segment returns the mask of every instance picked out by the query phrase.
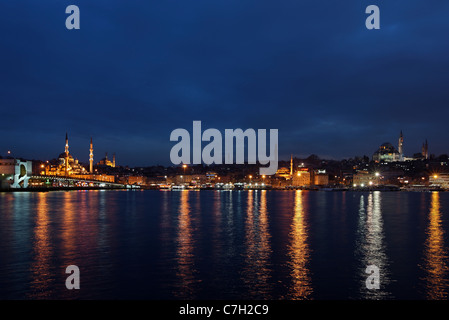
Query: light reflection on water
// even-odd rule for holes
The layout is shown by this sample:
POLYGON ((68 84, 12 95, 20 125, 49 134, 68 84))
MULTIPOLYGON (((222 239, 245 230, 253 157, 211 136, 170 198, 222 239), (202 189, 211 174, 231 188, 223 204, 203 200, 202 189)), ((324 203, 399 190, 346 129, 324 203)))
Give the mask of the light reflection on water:
POLYGON ((366 195, 367 199, 365 205, 365 195, 360 196, 359 216, 357 253, 361 262, 360 265, 360 281, 361 297, 365 299, 380 299, 391 298, 391 294, 387 289, 390 283, 390 275, 389 268, 390 262, 386 253, 385 236, 383 226, 383 222, 381 206, 382 195, 380 191, 375 191, 366 195), (366 274, 366 268, 373 265, 379 269, 380 279, 380 289, 373 290, 366 287, 366 280, 370 274, 366 274))
POLYGON ((290 260, 288 263, 291 269, 291 274, 292 282, 287 299, 309 299, 313 291, 309 267, 310 259, 310 250, 308 242, 308 235, 309 229, 306 217, 307 211, 304 204, 304 192, 298 189, 295 193, 295 200, 294 213, 292 219, 292 227, 290 232, 291 242, 289 249, 290 260))
POLYGON ((195 299, 195 282, 197 282, 195 265, 194 264, 194 243, 191 218, 191 205, 189 200, 190 192, 186 191, 182 191, 180 194, 180 198, 178 222, 178 231, 177 240, 178 246, 176 256, 177 254, 177 275, 179 279, 179 287, 175 293, 178 298, 185 299, 195 299))
POLYGON ((431 196, 431 205, 428 220, 428 226, 426 232, 427 237, 425 242, 424 261, 423 268, 425 272, 424 282, 426 298, 439 300, 447 299, 448 295, 448 283, 447 274, 448 270, 447 261, 448 260, 447 251, 444 242, 444 232, 442 225, 440 206, 440 194, 437 192, 433 192, 431 196))
POLYGON ((370 192, 366 193, 336 193, 297 191, 259 191, 216 192, 98 191, 34 193, 0 193, 0 298, 7 299, 127 298, 176 299, 318 299, 322 297, 340 299, 389 299, 394 298, 447 299, 449 290, 447 245, 449 193, 428 194, 370 192), (70 291, 65 288, 65 267, 72 264, 79 265, 81 272, 81 290, 70 291), (381 276, 381 289, 369 291, 364 284, 368 275, 364 271, 369 264, 379 266, 381 276), (314 265, 314 258, 327 263, 328 248, 337 248, 336 254, 331 253, 328 267, 314 265), (406 250, 407 263, 391 255, 392 250, 406 250), (330 270, 342 270, 342 274, 323 275, 330 270), (407 290, 402 290, 399 281, 407 281, 407 290), (351 290, 338 289, 343 284, 351 290), (422 261, 412 265, 409 261, 422 261))
POLYGON ((242 273, 242 278, 248 289, 249 299, 269 299, 271 286, 269 281, 271 272, 270 257, 271 252, 270 243, 271 236, 269 230, 267 204, 267 190, 258 191, 250 190, 247 197, 247 214, 245 224, 246 233, 245 238, 245 266, 242 273))
POLYGON ((49 231, 49 225, 50 221, 48 215, 47 193, 39 193, 36 208, 37 209, 35 226, 34 231, 34 239, 33 253, 35 257, 31 265, 30 271, 32 274, 30 287, 31 291, 29 297, 32 299, 40 299, 51 298, 52 293, 52 289, 55 285, 55 279, 51 264, 51 260, 53 252, 53 246, 51 242, 49 231))

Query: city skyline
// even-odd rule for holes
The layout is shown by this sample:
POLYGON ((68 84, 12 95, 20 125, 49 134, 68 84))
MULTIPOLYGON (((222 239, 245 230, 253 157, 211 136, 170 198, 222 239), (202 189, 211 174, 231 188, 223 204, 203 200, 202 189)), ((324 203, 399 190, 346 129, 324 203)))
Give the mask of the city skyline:
MULTIPOLYGON (((429 150, 428 139, 425 139, 422 144, 421 149, 411 150, 408 152, 404 152, 404 145, 407 146, 407 142, 404 138, 403 130, 401 130, 398 139, 397 145, 392 144, 388 141, 387 141, 380 145, 379 149, 370 154, 355 154, 351 157, 337 159, 333 157, 324 158, 318 155, 312 153, 299 155, 291 152, 289 157, 301 158, 305 159, 311 156, 317 156, 322 159, 339 161, 361 157, 367 157, 371 160, 375 161, 379 161, 384 159, 375 159, 376 155, 382 149, 384 145, 391 145, 394 150, 393 152, 397 153, 397 157, 392 161, 400 161, 415 160, 417 155, 421 155, 425 159, 430 159, 432 155, 436 157, 444 155, 448 155, 448 153, 437 154, 433 153, 429 150)), ((94 157, 93 137, 90 137, 89 142, 88 156, 86 158, 84 152, 77 156, 76 160, 80 159, 80 164, 87 165, 86 169, 90 172, 92 172, 94 163, 97 165, 108 160, 108 150, 101 153, 96 152, 94 157)), ((7 150, 4 154, 0 153, 0 157, 9 158, 25 158, 15 154, 11 150, 7 150)), ((147 164, 134 166, 137 167, 145 167, 158 165, 167 166, 179 166, 172 163, 165 164, 159 163, 145 163, 147 164)), ((54 155, 47 158, 27 158, 27 160, 47 161, 56 159, 54 155)), ((65 140, 65 149, 64 153, 72 155, 72 153, 68 153, 68 134, 66 131, 65 140)), ((245 140, 244 158, 246 164, 248 159, 247 151, 248 145, 247 147, 248 142, 245 140)), ((290 161, 287 157, 279 158, 280 162, 290 161)), ((113 152, 113 162, 115 167, 115 162, 116 152, 113 152)), ((121 164, 121 166, 125 166, 134 167, 127 164, 121 164)), ((203 141, 202 145, 204 145, 208 143, 203 141)), ((100 147, 100 150, 105 149, 100 147)), ((126 159, 126 155, 123 155, 126 159)), ((189 165, 193 165, 191 162, 189 165)))
POLYGON ((0 154, 9 150, 19 157, 43 159, 51 157, 60 140, 61 132, 71 132, 73 152, 84 162, 89 158, 84 149, 91 136, 95 138, 98 154, 114 150, 125 165, 169 164, 170 132, 176 128, 188 127, 193 120, 201 120, 208 128, 279 128, 279 159, 287 159, 292 152, 299 156, 316 154, 324 158, 342 159, 364 154, 370 156, 381 143, 389 141, 395 144, 400 128, 406 134, 408 142, 404 147, 405 153, 419 152, 424 138, 429 140, 431 154, 447 154, 446 127, 448 94, 445 85, 449 79, 444 70, 449 68, 447 33, 449 23, 445 17, 449 4, 438 3, 439 10, 433 10, 431 3, 404 1, 383 4, 380 30, 367 30, 364 25, 366 5, 358 1, 320 5, 287 1, 272 7, 268 1, 213 1, 197 1, 193 3, 162 3, 140 2, 136 4, 111 1, 105 9, 101 4, 80 1, 82 28, 68 31, 64 25, 66 3, 36 3, 29 1, 26 6, 15 3, 1 3, 0 9, 7 13, 0 22, 3 63, 0 77, 1 115, 6 120, 0 129, 0 154))

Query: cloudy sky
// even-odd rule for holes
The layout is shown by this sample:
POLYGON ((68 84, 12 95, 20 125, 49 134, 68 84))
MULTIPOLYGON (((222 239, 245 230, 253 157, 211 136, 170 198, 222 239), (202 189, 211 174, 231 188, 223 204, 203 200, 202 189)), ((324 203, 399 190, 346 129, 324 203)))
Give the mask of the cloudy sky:
POLYGON ((449 2, 433 0, 366 1, 362 0, 335 1, 275 0, 94 0, 0 1, 0 156, 10 150, 18 157, 47 160, 55 157, 64 150, 65 132, 69 133, 71 153, 82 161, 88 161, 89 137, 93 137, 96 160, 108 153, 116 153, 118 164, 136 166, 170 163, 169 152, 174 143, 169 141, 171 131, 177 128, 191 129, 193 120, 201 120, 204 128, 279 129, 279 157, 316 155, 338 159, 373 153, 385 141, 396 145, 400 130, 404 131, 406 156, 419 151, 424 140, 428 138, 430 153, 449 153, 449 37, 449 2), (370 3, 380 7, 381 30, 365 29, 365 9, 370 3), (76 4, 81 11, 81 30, 67 30, 65 7, 76 4))

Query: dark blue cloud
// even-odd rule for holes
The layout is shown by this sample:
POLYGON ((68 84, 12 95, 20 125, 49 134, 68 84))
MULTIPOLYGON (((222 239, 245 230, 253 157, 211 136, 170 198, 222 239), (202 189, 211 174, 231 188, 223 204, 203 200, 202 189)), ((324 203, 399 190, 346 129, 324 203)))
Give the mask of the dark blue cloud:
POLYGON ((0 153, 12 148, 18 156, 47 159, 56 156, 63 148, 65 131, 69 131, 72 153, 83 161, 87 161, 89 138, 93 135, 96 155, 115 151, 120 164, 139 165, 169 163, 170 132, 177 127, 191 128, 192 120, 203 120, 203 128, 278 128, 281 156, 317 154, 337 158, 370 154, 384 141, 395 143, 400 129, 404 130, 408 155, 418 151, 423 140, 428 137, 432 153, 448 153, 447 134, 449 62, 448 21, 449 4, 439 1, 339 1, 238 1, 234 0, 132 1, 17 1, 0 3, 0 112, 2 123, 0 130, 0 153), (365 7, 375 3, 381 8, 381 30, 369 31, 365 28, 365 7), (76 3, 81 9, 81 30, 65 29, 65 6, 76 3))

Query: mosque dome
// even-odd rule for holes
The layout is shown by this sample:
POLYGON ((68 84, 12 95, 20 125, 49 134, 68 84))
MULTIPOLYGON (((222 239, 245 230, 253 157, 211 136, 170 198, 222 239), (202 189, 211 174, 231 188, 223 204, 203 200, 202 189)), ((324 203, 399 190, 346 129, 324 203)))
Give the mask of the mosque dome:
POLYGON ((392 144, 388 142, 382 144, 379 148, 373 155, 373 160, 378 162, 383 161, 387 162, 398 161, 400 157, 400 154, 392 144))

